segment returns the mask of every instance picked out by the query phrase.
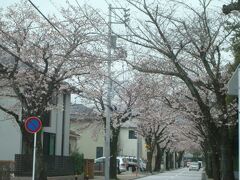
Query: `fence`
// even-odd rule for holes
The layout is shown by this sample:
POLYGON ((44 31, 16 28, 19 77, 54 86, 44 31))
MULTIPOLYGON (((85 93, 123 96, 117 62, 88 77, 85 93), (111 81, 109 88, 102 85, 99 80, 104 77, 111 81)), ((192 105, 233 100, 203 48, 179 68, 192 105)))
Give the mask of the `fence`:
POLYGON ((97 162, 99 163, 95 163, 94 166, 94 175, 99 176, 104 176, 104 172, 105 166, 104 162, 97 162))
MULTIPOLYGON (((59 176, 74 175, 74 165, 73 160, 71 157, 65 156, 43 156, 44 161, 46 169, 47 175, 48 176, 59 176)), ((32 156, 30 155, 15 154, 15 176, 31 176, 32 174, 32 156)))

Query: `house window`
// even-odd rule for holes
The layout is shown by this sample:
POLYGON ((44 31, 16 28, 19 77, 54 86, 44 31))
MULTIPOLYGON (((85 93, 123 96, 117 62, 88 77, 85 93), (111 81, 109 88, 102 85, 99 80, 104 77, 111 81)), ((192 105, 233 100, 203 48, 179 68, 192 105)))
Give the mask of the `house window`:
POLYGON ((129 130, 129 139, 137 139, 137 138, 136 134, 134 130, 129 130))
POLYGON ((96 147, 96 158, 102 157, 103 155, 103 147, 96 147))
POLYGON ((44 132, 43 143, 43 151, 44 155, 55 155, 55 149, 56 135, 51 133, 48 133, 44 132))

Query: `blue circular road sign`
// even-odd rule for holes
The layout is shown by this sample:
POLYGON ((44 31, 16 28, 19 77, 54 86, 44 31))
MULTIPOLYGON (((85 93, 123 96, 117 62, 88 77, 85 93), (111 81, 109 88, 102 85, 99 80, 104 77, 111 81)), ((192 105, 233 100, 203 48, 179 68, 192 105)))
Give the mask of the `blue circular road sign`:
POLYGON ((25 120, 25 128, 27 132, 32 133, 37 133, 42 127, 42 123, 40 119, 36 117, 33 116, 28 118, 25 120))

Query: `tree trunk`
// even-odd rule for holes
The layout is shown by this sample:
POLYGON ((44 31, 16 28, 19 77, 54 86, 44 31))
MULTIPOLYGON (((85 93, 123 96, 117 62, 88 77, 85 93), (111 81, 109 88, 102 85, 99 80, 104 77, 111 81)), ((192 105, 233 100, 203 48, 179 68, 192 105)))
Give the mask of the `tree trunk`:
POLYGON ((177 159, 178 168, 182 167, 181 166, 182 159, 183 157, 184 151, 180 151, 178 154, 177 159))
POLYGON ((213 178, 213 173, 212 160, 212 156, 211 152, 208 151, 207 153, 207 157, 205 158, 207 158, 206 165, 206 172, 209 178, 213 178))
POLYGON ((162 159, 163 151, 160 146, 159 144, 156 145, 157 149, 157 154, 155 160, 155 166, 154 171, 159 172, 161 169, 161 165, 162 159))
POLYGON ((170 169, 173 169, 174 165, 173 167, 173 153, 171 152, 169 152, 169 159, 170 165, 170 169))
POLYGON ((233 156, 230 141, 228 128, 225 125, 222 129, 221 134, 222 135, 221 140, 222 140, 221 145, 221 180, 234 180, 233 165, 233 156))
POLYGON ((221 140, 220 133, 220 129, 215 125, 217 124, 212 123, 213 120, 209 117, 206 119, 207 123, 207 132, 208 130, 207 137, 208 137, 207 142, 207 146, 209 146, 209 150, 211 155, 211 159, 212 175, 214 180, 220 180, 220 138, 221 140))
POLYGON ((36 154, 36 164, 35 168, 36 172, 36 180, 47 180, 47 171, 46 169, 47 165, 45 161, 44 162, 43 151, 41 137, 41 133, 40 131, 37 135, 37 142, 36 147, 37 145, 36 154))
POLYGON ((212 151, 212 163, 213 179, 216 180, 220 180, 220 166, 219 155, 218 150, 214 147, 212 151))
POLYGON ((169 151, 166 151, 166 170, 170 170, 169 161, 169 151))
POLYGON ((153 151, 152 150, 148 150, 147 155, 147 171, 148 171, 152 173, 152 163, 153 151))
POLYGON ((22 138, 22 154, 32 155, 33 153, 33 135, 27 132, 25 129, 24 123, 23 122, 21 126, 22 138))
POLYGON ((212 172, 211 160, 209 146, 208 147, 207 142, 203 142, 203 146, 202 146, 204 158, 205 164, 205 169, 206 173, 210 179, 211 178, 213 177, 212 172))

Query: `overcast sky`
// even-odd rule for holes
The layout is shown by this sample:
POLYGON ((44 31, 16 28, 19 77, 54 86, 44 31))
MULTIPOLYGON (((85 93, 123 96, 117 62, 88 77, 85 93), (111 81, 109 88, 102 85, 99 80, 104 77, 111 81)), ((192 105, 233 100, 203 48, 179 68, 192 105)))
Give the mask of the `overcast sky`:
MULTIPOLYGON (((51 16, 54 12, 54 14, 59 14, 58 11, 60 8, 66 5, 66 0, 31 0, 45 15, 50 14, 51 16)), ((106 17, 107 17, 108 11, 108 4, 111 3, 114 7, 118 7, 118 3, 120 2, 122 3, 125 1, 121 0, 68 0, 70 3, 71 4, 77 6, 77 5, 76 1, 80 4, 82 5, 84 4, 88 4, 95 8, 99 9, 101 10, 103 14, 102 15, 106 17)), ((221 11, 221 8, 223 4, 226 4, 230 2, 232 0, 213 0, 214 9, 221 11)), ((15 3, 21 2, 21 0, 0 0, 0 7, 2 7, 4 8, 15 3)), ((194 3, 199 4, 199 0, 186 0, 183 2, 188 2, 195 5, 196 4, 194 3)), ((134 14, 134 13, 131 8, 130 14, 134 14)), ((72 101, 75 102, 74 97, 72 97, 72 101)), ((151 0, 145 0, 148 2, 153 1, 151 0)), ((168 1, 170 0, 166 0, 164 1, 168 1)), ((163 1, 165 0, 161 0, 163 1)))
MULTIPOLYGON (((59 8, 65 5, 66 5, 66 0, 31 0, 38 8, 46 14, 47 13, 57 12, 59 8)), ((109 2, 109 0, 86 0, 77 0, 79 4, 83 4, 85 3, 97 8, 98 8, 104 11, 105 8, 107 13, 107 6, 108 8, 107 2, 109 2)), ((0 0, 0 3, 1 7, 5 7, 10 5, 22 1, 20 0, 0 0)), ((76 0, 68 0, 71 4, 76 5, 76 0)))
MULTIPOLYGON (((31 0, 38 8, 46 14, 50 13, 57 13, 58 9, 66 4, 66 0, 31 0)), ((114 5, 118 4, 112 2, 125 2, 122 0, 80 0, 67 0, 72 4, 77 6, 76 1, 78 1, 79 4, 83 4, 85 3, 90 5, 96 8, 100 9, 107 14, 108 10, 108 4, 106 3, 110 3, 114 5)), ((0 5, 1 7, 5 7, 9 5, 13 4, 17 2, 20 2, 20 0, 0 0, 0 5)), ((231 1, 232 0, 213 0, 214 4, 219 7, 216 8, 218 8, 222 6, 222 5, 227 3, 231 1)), ((185 0, 185 2, 189 1, 189 3, 194 4, 198 4, 199 0, 185 0)), ((151 0, 147 0, 147 2, 149 1, 151 0)))

